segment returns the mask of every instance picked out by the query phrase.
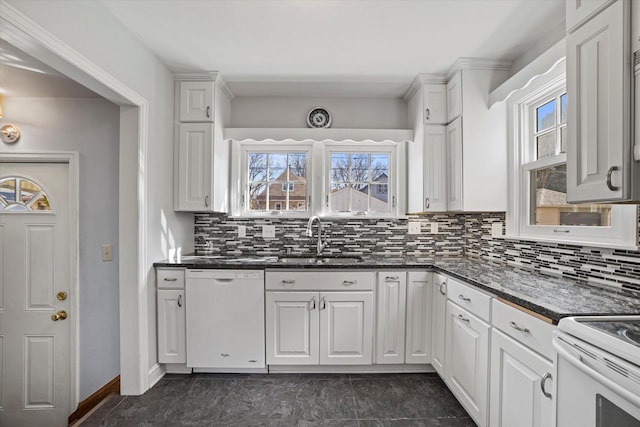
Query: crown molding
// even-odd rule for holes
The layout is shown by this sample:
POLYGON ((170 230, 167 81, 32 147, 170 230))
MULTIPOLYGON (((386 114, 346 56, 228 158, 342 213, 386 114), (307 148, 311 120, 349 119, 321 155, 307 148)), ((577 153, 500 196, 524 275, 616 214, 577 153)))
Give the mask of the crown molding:
POLYGON ((449 69, 446 75, 448 81, 453 75, 460 70, 468 69, 479 70, 509 71, 510 71, 512 66, 512 61, 503 61, 480 58, 461 57, 456 60, 449 69))
POLYGON ((219 71, 203 71, 201 72, 178 72, 174 73, 174 79, 184 81, 213 81, 225 94, 230 100, 234 100, 235 96, 228 86, 226 82, 222 76, 219 71))
POLYGON ((403 96, 404 101, 408 101, 416 93, 419 88, 426 84, 447 84, 447 77, 443 74, 419 73, 414 79, 409 87, 403 96))

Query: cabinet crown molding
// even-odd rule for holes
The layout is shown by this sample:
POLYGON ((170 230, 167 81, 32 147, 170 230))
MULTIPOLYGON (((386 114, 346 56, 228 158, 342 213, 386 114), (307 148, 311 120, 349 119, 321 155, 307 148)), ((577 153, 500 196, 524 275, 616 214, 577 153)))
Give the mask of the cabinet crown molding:
POLYGON ((211 81, 215 82, 218 87, 222 90, 229 99, 229 100, 233 100, 235 96, 228 86, 225 80, 221 75, 219 71, 201 71, 199 72, 182 72, 174 73, 174 79, 182 81, 211 81))
POLYGON ((447 80, 451 78, 458 71, 466 69, 483 70, 510 71, 512 66, 511 61, 504 61, 481 58, 459 57, 451 66, 446 74, 447 80))
POLYGON ((422 73, 418 73, 407 90, 403 96, 404 101, 409 101, 410 99, 415 93, 419 88, 426 84, 446 84, 447 80, 446 75, 442 74, 422 73))

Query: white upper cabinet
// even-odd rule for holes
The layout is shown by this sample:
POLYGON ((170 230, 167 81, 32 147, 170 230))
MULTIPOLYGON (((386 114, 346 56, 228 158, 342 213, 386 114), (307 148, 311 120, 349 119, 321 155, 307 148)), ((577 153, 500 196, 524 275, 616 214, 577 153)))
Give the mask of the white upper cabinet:
POLYGON ((451 122, 462 114, 462 72, 459 71, 452 76, 446 86, 447 119, 447 123, 451 122))
POLYGON ((175 112, 176 124, 174 159, 174 210, 179 211, 204 212, 229 212, 229 184, 230 144, 223 139, 223 131, 230 114, 230 97, 228 91, 223 90, 224 84, 216 72, 208 74, 176 74, 175 92, 176 100, 175 112))
POLYGON ((184 81, 178 83, 179 87, 179 122, 214 122, 214 105, 215 81, 184 81))
POLYGON ((423 101, 423 112, 424 124, 428 125, 439 124, 447 124, 447 105, 446 86, 443 84, 425 84, 422 89, 423 101))
POLYGON ((507 211, 507 117, 505 103, 496 103, 489 108, 489 92, 509 76, 509 67, 502 63, 489 63, 485 61, 461 60, 455 65, 460 69, 452 75, 447 87, 449 116, 450 122, 447 129, 448 206, 447 211, 507 211))
MULTIPOLYGON (((567 200, 572 203, 640 200, 640 162, 633 158, 631 111, 631 67, 630 1, 619 0, 602 10, 594 4, 607 2, 592 2, 591 8, 599 12, 567 36, 567 112, 568 116, 567 177, 567 200)), ((572 10, 574 1, 567 3, 572 10)), ((583 2, 585 8, 590 2, 583 2)))
POLYGON ((615 0, 566 0, 566 26, 567 32, 571 32, 587 21, 615 0))
POLYGON ((424 133, 424 208, 425 211, 434 212, 446 211, 448 206, 447 199, 447 144, 446 127, 442 125, 425 126, 424 133))

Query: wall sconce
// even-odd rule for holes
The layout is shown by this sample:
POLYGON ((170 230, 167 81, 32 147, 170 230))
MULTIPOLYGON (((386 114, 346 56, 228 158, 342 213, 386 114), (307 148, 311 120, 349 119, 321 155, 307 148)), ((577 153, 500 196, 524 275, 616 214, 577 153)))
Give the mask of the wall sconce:
MULTIPOLYGON (((9 144, 12 143, 16 143, 20 138, 21 134, 19 129, 16 125, 8 124, 0 127, 0 140, 5 143, 9 144)), ((3 116, 1 103, 0 102, 0 120, 3 116)))

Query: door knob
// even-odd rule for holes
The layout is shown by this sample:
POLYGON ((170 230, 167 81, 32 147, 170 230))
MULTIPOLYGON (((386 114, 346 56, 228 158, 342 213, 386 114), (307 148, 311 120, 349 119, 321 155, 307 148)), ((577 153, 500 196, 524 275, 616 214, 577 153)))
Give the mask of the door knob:
POLYGON ((67 318, 68 316, 66 311, 62 310, 51 316, 52 321, 57 321, 62 319, 63 320, 67 318))
POLYGON ((67 299, 68 295, 66 292, 62 291, 60 292, 58 292, 57 295, 56 294, 58 300, 63 301, 67 299))

